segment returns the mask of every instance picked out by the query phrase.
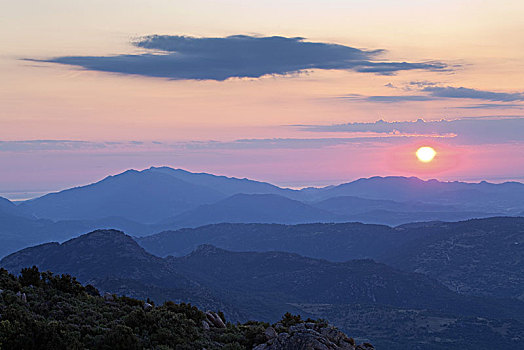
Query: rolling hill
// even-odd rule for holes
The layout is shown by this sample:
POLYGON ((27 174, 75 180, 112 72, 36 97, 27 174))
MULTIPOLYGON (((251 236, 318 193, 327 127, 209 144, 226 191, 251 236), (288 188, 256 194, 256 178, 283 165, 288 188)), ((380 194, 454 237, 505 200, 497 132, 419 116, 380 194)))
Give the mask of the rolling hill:
POLYGON ((428 233, 408 243, 397 251, 392 253, 385 261, 392 265, 407 271, 420 272, 437 279, 453 290, 462 293, 474 295, 486 295, 500 297, 512 297, 524 300, 524 218, 490 218, 481 220, 471 220, 455 223, 432 223, 416 225, 403 225, 399 229, 424 231, 428 233))
POLYGON ((409 348, 442 349, 491 349, 493 342, 514 348, 522 346, 524 303, 515 300, 473 297, 457 294, 435 280, 418 273, 404 272, 370 260, 356 260, 344 262, 330 262, 282 252, 231 252, 207 245, 201 246, 188 256, 160 258, 147 253, 128 236, 116 231, 96 231, 61 244, 53 243, 22 250, 1 260, 0 265, 16 273, 23 267, 35 265, 42 270, 52 269, 57 273, 77 274, 82 282, 90 282, 102 291, 123 294, 143 299, 150 297, 158 301, 168 299, 191 302, 202 307, 223 310, 231 320, 261 319, 270 321, 278 319, 283 310, 332 320, 343 329, 351 329, 358 341, 372 333, 376 346, 396 350, 409 348))
POLYGON ((235 251, 286 251, 309 257, 341 262, 352 259, 370 258, 407 271, 423 273, 438 280, 459 293, 483 296, 522 298, 524 290, 524 268, 522 260, 524 245, 524 217, 496 217, 458 222, 434 222, 407 224, 392 228, 387 226, 355 223, 287 225, 248 224, 230 224, 210 225, 193 229, 170 231, 136 239, 147 251, 160 256, 184 256, 202 244, 211 244, 224 249, 235 251))

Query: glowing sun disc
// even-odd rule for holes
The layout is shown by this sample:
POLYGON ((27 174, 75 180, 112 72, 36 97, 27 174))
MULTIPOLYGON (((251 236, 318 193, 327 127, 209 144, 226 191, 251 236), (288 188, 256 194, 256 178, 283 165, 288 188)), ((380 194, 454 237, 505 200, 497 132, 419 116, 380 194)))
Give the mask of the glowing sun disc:
POLYGON ((431 147, 427 146, 423 146, 425 147, 421 147, 416 151, 416 155, 418 159, 422 162, 427 163, 432 161, 436 155, 437 152, 431 147))

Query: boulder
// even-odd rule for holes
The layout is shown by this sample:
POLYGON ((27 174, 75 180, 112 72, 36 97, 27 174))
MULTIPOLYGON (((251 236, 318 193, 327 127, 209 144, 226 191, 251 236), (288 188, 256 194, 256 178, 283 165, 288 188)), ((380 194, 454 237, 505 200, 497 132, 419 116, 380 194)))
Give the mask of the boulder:
POLYGON ((206 318, 209 324, 217 328, 226 328, 226 326, 224 322, 219 315, 214 312, 210 311, 207 311, 206 314, 206 318))
MULTIPOLYGON (((268 341, 255 347, 254 350, 374 350, 373 345, 366 343, 359 345, 355 345, 354 340, 334 327, 323 324, 307 323, 299 323, 289 327, 289 331, 278 334, 273 327, 268 327, 265 332, 266 337, 268 341)), ((278 326, 277 329, 283 329, 278 326)))
POLYGON ((274 328, 270 326, 270 327, 267 328, 264 333, 267 339, 270 340, 275 338, 279 335, 278 334, 274 328))
POLYGON ((27 297, 25 293, 21 293, 19 290, 16 294, 16 295, 22 302, 26 303, 27 301, 27 297))

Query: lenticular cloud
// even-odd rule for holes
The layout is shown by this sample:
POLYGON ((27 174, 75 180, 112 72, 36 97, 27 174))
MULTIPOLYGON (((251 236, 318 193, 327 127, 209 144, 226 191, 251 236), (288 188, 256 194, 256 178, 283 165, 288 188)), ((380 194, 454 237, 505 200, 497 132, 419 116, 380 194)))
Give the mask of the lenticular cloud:
POLYGON ((417 69, 435 71, 448 69, 446 64, 439 62, 412 63, 408 62, 390 62, 378 59, 385 50, 365 50, 337 44, 306 41, 299 37, 259 37, 240 35, 218 38, 200 38, 183 36, 153 35, 137 39, 132 45, 148 50, 144 53, 107 56, 66 56, 34 61, 64 64, 81 67, 88 70, 174 79, 213 80, 221 81, 231 78, 258 78, 265 75, 285 75, 313 69, 344 70, 389 75, 401 71, 417 69))

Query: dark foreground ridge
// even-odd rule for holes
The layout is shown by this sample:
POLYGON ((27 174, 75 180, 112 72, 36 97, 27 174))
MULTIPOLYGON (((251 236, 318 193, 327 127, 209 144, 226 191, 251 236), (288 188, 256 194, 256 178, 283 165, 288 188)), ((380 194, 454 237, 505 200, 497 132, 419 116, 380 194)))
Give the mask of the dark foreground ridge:
MULTIPOLYGON (((300 314, 303 318, 324 319, 349 334, 359 343, 372 342, 377 349, 398 350, 414 349, 429 350, 492 350, 495 343, 497 348, 522 349, 524 342, 524 302, 513 298, 500 298, 460 294, 448 289, 440 282, 422 274, 404 271, 367 259, 338 262, 310 258, 287 252, 232 252, 210 245, 202 245, 188 256, 160 258, 145 251, 129 236, 114 230, 98 230, 63 243, 51 243, 24 249, 1 260, 0 265, 15 275, 28 266, 36 265, 40 270, 76 276, 79 282, 92 285, 103 293, 129 296, 141 300, 152 300, 159 305, 169 301, 194 305, 201 310, 221 310, 229 321, 244 324, 251 319, 272 324, 278 323, 284 313, 300 314)), ((37 307, 44 323, 47 317, 76 317, 82 325, 83 317, 91 317, 90 311, 80 311, 69 305, 70 301, 65 297, 52 297, 49 304, 43 303, 37 307)), ((284 349, 288 339, 285 335, 275 337, 271 346, 284 349)), ((305 332, 313 343, 320 329, 306 327, 305 332)), ((31 305, 31 290, 22 290, 31 305)), ((104 321, 101 332, 110 327, 110 321, 104 321)), ((158 322, 141 316, 144 322, 158 322)), ((74 331, 82 333, 82 326, 74 331)), ((4 321, 6 313, 0 311, 4 321)))
POLYGON ((244 324, 227 322, 223 314, 209 311, 205 312, 190 304, 178 304, 168 301, 157 307, 149 300, 145 301, 107 293, 102 297, 97 289, 91 285, 84 286, 68 274, 54 275, 50 272, 39 273, 37 267, 23 269, 19 277, 10 274, 4 269, 0 269, 0 348, 5 349, 168 349, 222 349, 235 350, 255 348, 259 350, 280 349, 323 349, 374 350, 371 344, 356 345, 354 340, 322 320, 304 320, 288 313, 279 321, 272 325, 252 320, 244 324))

